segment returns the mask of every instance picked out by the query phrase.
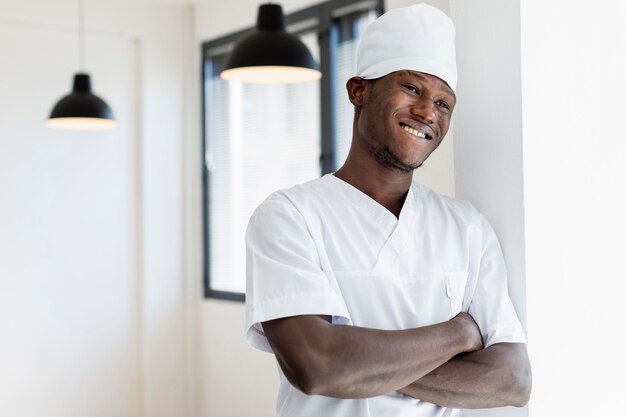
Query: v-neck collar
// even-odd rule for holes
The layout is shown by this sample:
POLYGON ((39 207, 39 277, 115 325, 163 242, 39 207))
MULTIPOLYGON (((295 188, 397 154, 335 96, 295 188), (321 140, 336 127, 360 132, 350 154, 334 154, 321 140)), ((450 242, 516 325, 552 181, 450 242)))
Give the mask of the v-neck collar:
POLYGON ((415 192, 413 182, 409 189, 399 216, 397 217, 385 207, 377 201, 356 187, 331 173, 325 175, 328 179, 337 184, 351 197, 354 197, 349 199, 352 204, 358 206, 359 209, 364 210, 377 217, 391 217, 395 223, 399 222, 403 216, 407 202, 415 197, 413 195, 415 192))
POLYGON ((417 202, 419 195, 416 183, 412 182, 398 218, 386 208, 365 193, 331 173, 326 175, 328 181, 332 181, 340 187, 342 192, 346 193, 348 200, 360 210, 380 221, 381 225, 388 225, 394 227, 386 242, 380 250, 377 261, 372 271, 382 273, 386 270, 394 263, 410 236, 417 216, 417 202))

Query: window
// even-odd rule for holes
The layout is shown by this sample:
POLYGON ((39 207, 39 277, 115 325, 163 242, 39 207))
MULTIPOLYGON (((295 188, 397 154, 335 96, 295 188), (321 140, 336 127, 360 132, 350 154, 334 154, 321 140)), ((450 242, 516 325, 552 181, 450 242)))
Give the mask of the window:
POLYGON ((346 157, 350 145, 353 109, 347 99, 344 83, 354 74, 356 66, 356 49, 362 30, 382 12, 383 1, 332 0, 286 16, 289 31, 300 37, 320 64, 323 75, 321 80, 301 84, 279 85, 258 85, 222 80, 219 75, 235 42, 251 32, 252 28, 202 44, 203 61, 204 227, 204 264, 205 296, 244 301, 245 283, 245 229, 252 212, 271 192, 313 179, 323 174, 336 170, 346 157))

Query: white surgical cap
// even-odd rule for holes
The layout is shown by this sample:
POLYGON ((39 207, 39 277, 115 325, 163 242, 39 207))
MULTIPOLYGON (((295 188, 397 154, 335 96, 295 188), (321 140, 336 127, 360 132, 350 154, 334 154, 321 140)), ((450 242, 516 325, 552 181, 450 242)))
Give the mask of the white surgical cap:
POLYGON ((365 79, 375 79, 400 70, 411 70, 430 74, 438 77, 445 81, 453 91, 456 90, 457 78, 457 73, 454 38, 455 34, 455 28, 450 18, 444 13, 438 9, 425 4, 418 4, 412 6, 394 9, 384 14, 368 26, 364 33, 358 50, 357 63, 357 75, 365 79))

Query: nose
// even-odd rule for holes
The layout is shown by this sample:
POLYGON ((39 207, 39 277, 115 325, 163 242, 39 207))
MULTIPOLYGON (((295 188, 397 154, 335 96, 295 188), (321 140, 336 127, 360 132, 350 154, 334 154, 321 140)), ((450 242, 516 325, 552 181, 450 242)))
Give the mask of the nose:
POLYGON ((430 124, 434 124, 436 119, 435 104, 430 100, 422 98, 413 104, 410 109, 410 113, 418 118, 425 123, 430 124))

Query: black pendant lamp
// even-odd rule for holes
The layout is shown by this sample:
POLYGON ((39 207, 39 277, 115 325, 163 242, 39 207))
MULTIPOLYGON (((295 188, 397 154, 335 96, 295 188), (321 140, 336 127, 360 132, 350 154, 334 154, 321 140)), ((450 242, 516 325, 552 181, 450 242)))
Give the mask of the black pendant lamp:
POLYGON ((316 63, 308 49, 298 37, 286 32, 285 18, 281 6, 277 4, 263 4, 259 8, 256 31, 238 42, 226 61, 225 69, 221 74, 222 78, 228 80, 238 80, 249 83, 293 83, 319 79, 321 74, 316 63))
MULTIPOLYGON (((73 130, 99 130, 110 129, 116 127, 117 123, 110 108, 105 101, 92 93, 91 86, 90 76, 82 71, 74 75, 72 92, 59 100, 55 105, 46 124, 49 128, 73 130)), ((84 11, 83 0, 79 0, 79 25, 80 29, 79 38, 79 55, 80 67, 84 68, 84 11)))

